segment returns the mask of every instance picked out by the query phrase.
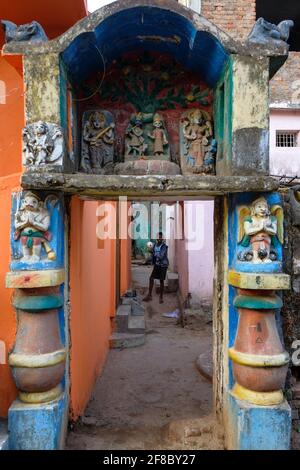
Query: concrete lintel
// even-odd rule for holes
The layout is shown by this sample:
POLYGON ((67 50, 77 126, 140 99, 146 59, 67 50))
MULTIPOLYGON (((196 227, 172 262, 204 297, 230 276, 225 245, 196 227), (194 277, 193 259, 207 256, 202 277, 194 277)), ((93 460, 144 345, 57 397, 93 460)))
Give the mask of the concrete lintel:
POLYGON ((288 274, 280 273, 255 273, 237 272, 232 270, 229 271, 228 280, 229 284, 235 287, 243 289, 268 290, 290 290, 290 277, 288 274))
POLYGON ((225 195, 229 193, 242 192, 269 192, 278 190, 280 184, 276 180, 270 177, 257 176, 230 176, 226 177, 218 176, 199 176, 185 175, 169 176, 165 175, 155 176, 96 175, 84 174, 80 173, 74 174, 40 173, 25 173, 22 177, 21 184, 24 189, 49 190, 57 190, 71 194, 75 194, 92 198, 108 198, 112 199, 122 196, 132 197, 141 196, 147 197, 152 196, 157 196, 161 197, 168 196, 210 196, 225 195))

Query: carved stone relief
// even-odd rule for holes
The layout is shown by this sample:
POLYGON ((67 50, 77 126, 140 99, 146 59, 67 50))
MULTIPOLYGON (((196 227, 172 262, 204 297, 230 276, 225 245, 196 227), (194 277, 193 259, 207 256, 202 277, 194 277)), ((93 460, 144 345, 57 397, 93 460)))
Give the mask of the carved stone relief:
POLYGON ((56 124, 40 121, 26 126, 23 131, 23 166, 33 166, 38 167, 44 165, 62 165, 64 153, 64 140, 62 128, 56 124))

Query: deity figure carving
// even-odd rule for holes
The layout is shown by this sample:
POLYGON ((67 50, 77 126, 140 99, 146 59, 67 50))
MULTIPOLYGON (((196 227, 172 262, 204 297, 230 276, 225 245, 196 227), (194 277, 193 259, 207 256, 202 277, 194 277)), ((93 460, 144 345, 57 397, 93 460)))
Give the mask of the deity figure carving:
POLYGON ((139 114, 134 115, 129 124, 126 131, 125 138, 125 159, 134 158, 141 158, 144 154, 148 147, 145 141, 144 135, 144 131, 143 118, 142 113, 137 113, 139 114))
POLYGON ((63 130, 57 125, 52 123, 48 123, 40 121, 26 126, 23 131, 23 166, 39 166, 48 164, 55 165, 62 165, 64 152, 64 145, 63 130))
POLYGON ((27 191, 21 199, 20 207, 16 210, 14 228, 15 226, 14 240, 16 241, 20 240, 22 248, 22 261, 32 263, 40 261, 43 247, 49 260, 56 260, 56 255, 49 243, 51 240, 52 236, 48 229, 50 225, 51 219, 49 210, 47 208, 47 203, 54 207, 58 200, 56 196, 50 194, 43 202, 37 195, 30 191, 27 191))
POLYGON ((276 248, 283 243, 283 208, 279 205, 273 205, 271 208, 264 197, 260 197, 253 202, 251 207, 243 206, 239 209, 239 231, 238 242, 242 247, 249 248, 245 251, 239 253, 238 258, 242 261, 249 261, 253 263, 269 263, 278 259, 276 248))
POLYGON ((194 173, 204 172, 205 173, 212 173, 213 171, 217 145, 213 135, 212 123, 209 115, 206 111, 198 109, 193 109, 184 114, 181 121, 181 162, 183 170, 194 173))
POLYGON ((81 168, 88 173, 101 173, 106 165, 113 162, 114 156, 114 144, 115 138, 114 133, 115 123, 114 125, 112 114, 107 111, 95 110, 97 111, 89 111, 84 113, 83 122, 82 147, 82 153, 81 168))
POLYGON ((164 156, 165 153, 163 148, 169 144, 164 127, 164 125, 162 117, 157 113, 155 113, 153 119, 153 132, 148 134, 149 137, 154 141, 154 145, 153 150, 154 156, 159 158, 163 156, 164 156))

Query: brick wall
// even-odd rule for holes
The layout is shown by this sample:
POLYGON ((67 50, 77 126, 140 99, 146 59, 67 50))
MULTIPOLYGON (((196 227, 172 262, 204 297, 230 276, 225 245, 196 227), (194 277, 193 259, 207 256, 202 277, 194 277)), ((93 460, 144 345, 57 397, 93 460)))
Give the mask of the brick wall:
POLYGON ((247 37, 252 27, 256 20, 256 0, 202 0, 202 5, 201 14, 235 39, 243 40, 247 37))
POLYGON ((278 71, 271 81, 270 88, 270 102, 278 104, 281 103, 286 103, 290 106, 300 108, 300 52, 290 52, 289 56, 286 62, 282 68, 278 71))

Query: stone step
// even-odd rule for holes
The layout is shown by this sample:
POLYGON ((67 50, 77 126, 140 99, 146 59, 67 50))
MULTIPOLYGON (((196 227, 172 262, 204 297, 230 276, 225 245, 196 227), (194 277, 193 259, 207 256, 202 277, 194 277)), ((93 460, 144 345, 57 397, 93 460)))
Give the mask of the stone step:
POLYGON ((8 450, 8 434, 7 421, 0 419, 0 451, 3 450, 8 450))
POLYGON ((145 333, 145 317, 140 315, 136 316, 131 314, 129 317, 128 322, 128 332, 133 333, 145 333))
POLYGON ((115 319, 116 323, 116 329, 118 333, 124 333, 128 331, 128 323, 129 317, 131 313, 131 304, 128 305, 124 304, 126 305, 120 304, 122 305, 119 305, 115 319))
POLYGON ((122 333, 113 333, 110 338, 109 344, 111 349, 128 348, 137 347, 143 345, 145 342, 145 334, 122 333))

